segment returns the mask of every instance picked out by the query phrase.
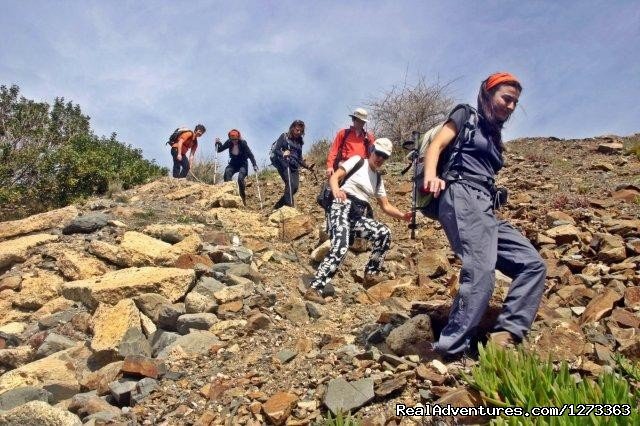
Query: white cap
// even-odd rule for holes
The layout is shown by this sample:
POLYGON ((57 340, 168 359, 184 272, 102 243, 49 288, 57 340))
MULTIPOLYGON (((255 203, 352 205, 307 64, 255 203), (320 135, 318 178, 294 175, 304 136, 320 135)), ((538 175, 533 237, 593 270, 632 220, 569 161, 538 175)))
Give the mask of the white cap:
POLYGON ((350 117, 358 119, 366 123, 366 122, 368 122, 367 116, 368 118, 368 114, 366 110, 362 108, 357 108, 351 115, 350 113, 350 117))
POLYGON ((380 152, 387 154, 389 156, 391 155, 393 146, 392 141, 387 138, 380 138, 375 140, 374 145, 374 150, 380 152))

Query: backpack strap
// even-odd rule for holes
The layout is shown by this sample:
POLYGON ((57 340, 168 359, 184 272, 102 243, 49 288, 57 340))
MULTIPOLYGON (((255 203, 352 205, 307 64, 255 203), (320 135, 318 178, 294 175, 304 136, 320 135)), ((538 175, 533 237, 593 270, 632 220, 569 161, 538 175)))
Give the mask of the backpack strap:
POLYGON ((352 169, 347 173, 339 186, 340 187, 342 187, 347 180, 361 168, 364 163, 364 159, 360 158, 356 163, 352 169))
POLYGON ((456 166, 459 165, 461 158, 462 147, 467 143, 473 143, 473 137, 478 125, 478 113, 474 108, 467 104, 459 104, 453 109, 449 115, 450 116, 458 110, 460 109, 464 109, 466 119, 461 129, 459 129, 455 140, 450 148, 447 160, 438 174, 440 177, 444 176, 456 166))
POLYGON ((336 157, 333 164, 333 169, 337 171, 338 165, 342 159, 343 155, 343 150, 345 146, 346 140, 349 134, 350 134, 351 128, 345 128, 344 131, 343 137, 340 143, 336 157))

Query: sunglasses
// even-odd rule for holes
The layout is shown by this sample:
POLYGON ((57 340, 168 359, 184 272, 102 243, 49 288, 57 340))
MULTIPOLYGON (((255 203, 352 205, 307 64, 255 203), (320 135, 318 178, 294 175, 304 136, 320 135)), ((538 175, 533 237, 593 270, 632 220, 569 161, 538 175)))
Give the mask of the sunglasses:
POLYGON ((387 160, 390 156, 387 154, 383 152, 376 150, 375 149, 374 153, 381 158, 385 160, 387 160))

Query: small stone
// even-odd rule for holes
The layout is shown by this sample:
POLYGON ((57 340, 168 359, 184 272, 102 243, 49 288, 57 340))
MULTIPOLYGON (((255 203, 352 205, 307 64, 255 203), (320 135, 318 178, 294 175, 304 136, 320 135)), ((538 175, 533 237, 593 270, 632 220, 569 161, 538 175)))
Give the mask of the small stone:
POLYGON ((294 359, 297 355, 298 353, 295 351, 288 349, 284 349, 276 353, 276 358, 283 364, 287 363, 294 359))
POLYGON ((292 410, 296 405, 298 399, 297 395, 287 392, 279 392, 268 399, 262 406, 262 411, 273 424, 278 425, 283 425, 291 413, 292 410))

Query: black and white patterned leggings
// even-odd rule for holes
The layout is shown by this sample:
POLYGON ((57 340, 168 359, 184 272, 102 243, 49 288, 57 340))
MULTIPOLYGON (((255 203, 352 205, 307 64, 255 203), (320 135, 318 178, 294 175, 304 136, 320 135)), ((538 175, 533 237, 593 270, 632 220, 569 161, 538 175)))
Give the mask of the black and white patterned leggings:
POLYGON ((311 285, 315 289, 321 290, 329 283, 346 256, 349 246, 349 235, 352 229, 355 236, 372 242, 373 246, 370 258, 365 268, 367 274, 379 272, 386 254, 390 247, 391 237, 390 229, 385 225, 372 219, 362 217, 354 221, 349 219, 349 214, 351 207, 351 199, 344 202, 333 201, 329 214, 329 234, 331 238, 331 249, 319 266, 311 285))

